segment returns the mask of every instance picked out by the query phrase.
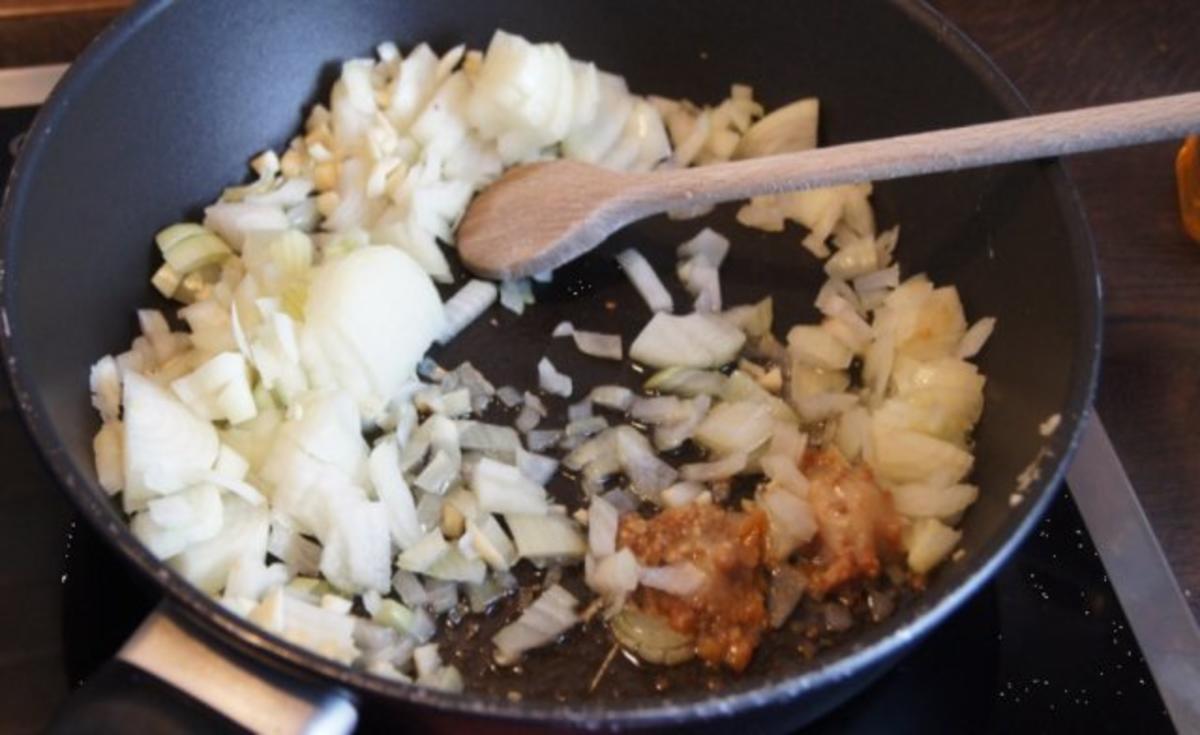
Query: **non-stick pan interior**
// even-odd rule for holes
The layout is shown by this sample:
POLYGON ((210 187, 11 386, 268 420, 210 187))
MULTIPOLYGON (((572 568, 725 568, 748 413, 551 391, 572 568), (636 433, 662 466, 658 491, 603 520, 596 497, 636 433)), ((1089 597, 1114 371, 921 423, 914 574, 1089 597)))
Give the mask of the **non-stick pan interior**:
MULTIPOLYGON (((836 3, 604 0, 586 2, 451 0, 436 2, 288 2, 209 0, 203 3, 151 2, 140 7, 76 69, 37 123, 10 194, 4 233, 6 348, 19 399, 46 454, 77 504, 147 571, 155 568, 92 481, 91 437, 97 427, 87 394, 87 368, 99 355, 124 349, 135 332, 134 309, 158 301, 147 281, 156 257, 150 236, 160 227, 199 212, 227 183, 244 178, 250 155, 285 142, 297 130, 307 105, 327 94, 340 59, 369 53, 380 40, 395 39, 403 49, 427 40, 441 51, 459 42, 482 48, 496 28, 563 43, 573 55, 628 77, 632 90, 713 103, 727 96, 730 82, 748 83, 768 109, 806 95, 821 97, 822 145, 995 119, 1021 110, 1007 84, 924 9, 859 0, 836 3)), ((884 624, 807 662, 790 650, 770 650, 727 692, 750 689, 806 672, 803 685, 817 684, 835 662, 884 638, 891 647, 915 634, 910 624, 982 571, 1040 503, 1074 432, 1094 379, 1098 293, 1089 246, 1057 166, 1025 164, 878 184, 873 198, 882 225, 901 224, 899 260, 906 275, 923 271, 960 289, 969 317, 996 316, 1000 323, 980 362, 988 378, 985 415, 977 433, 979 500, 963 526, 966 557, 937 574, 927 594, 884 624), (1011 507, 1015 479, 1036 459, 1043 469, 1028 498, 1011 507), (1044 440, 1037 426, 1054 413, 1064 414, 1058 433, 1044 440)), ((799 230, 771 236, 738 227, 728 206, 703 219, 674 223, 662 218, 630 227, 601 251, 561 272, 532 310, 518 320, 505 312, 478 323, 438 358, 447 366, 468 358, 497 384, 532 385, 536 360, 545 354, 577 378, 579 387, 639 377, 630 370, 584 358, 548 333, 561 319, 632 338, 649 314, 611 261, 612 249, 636 244, 664 275, 673 271, 673 246, 708 224, 728 235, 735 245, 722 275, 726 304, 744 303, 774 294, 777 326, 814 317, 811 301, 824 277, 819 264, 799 246, 799 230)), ((226 629, 236 625, 172 576, 161 577, 176 594, 226 629)), ((627 700, 631 707, 703 697, 700 686, 627 700)), ((323 670, 362 684, 362 678, 323 664, 323 670)), ((516 707, 499 700, 483 709, 516 707)), ((404 695, 438 701, 438 694, 404 695)), ((305 656, 274 646, 297 661, 305 656)), ((576 702, 554 708, 588 709, 576 702)))

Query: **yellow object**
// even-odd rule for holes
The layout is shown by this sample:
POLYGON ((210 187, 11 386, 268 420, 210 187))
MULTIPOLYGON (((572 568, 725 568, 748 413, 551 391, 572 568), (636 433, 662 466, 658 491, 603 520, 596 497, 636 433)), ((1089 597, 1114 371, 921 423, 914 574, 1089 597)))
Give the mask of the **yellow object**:
POLYGON ((1176 161, 1176 170, 1181 214, 1184 228, 1191 238, 1200 243, 1200 137, 1192 135, 1185 142, 1178 154, 1176 161))

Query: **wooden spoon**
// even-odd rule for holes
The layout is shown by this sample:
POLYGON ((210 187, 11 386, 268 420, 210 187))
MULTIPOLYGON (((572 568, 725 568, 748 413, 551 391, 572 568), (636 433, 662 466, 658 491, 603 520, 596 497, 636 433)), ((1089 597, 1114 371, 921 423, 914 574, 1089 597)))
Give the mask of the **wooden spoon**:
POLYGON ((641 218, 673 209, 847 183, 895 178, 1062 155, 1175 138, 1200 130, 1200 91, 1184 94, 1001 121, 694 168, 637 173, 618 172, 575 161, 561 160, 515 167, 478 195, 469 207, 458 230, 458 251, 466 267, 480 276, 503 279, 524 276, 556 268, 597 246, 614 231, 641 218))

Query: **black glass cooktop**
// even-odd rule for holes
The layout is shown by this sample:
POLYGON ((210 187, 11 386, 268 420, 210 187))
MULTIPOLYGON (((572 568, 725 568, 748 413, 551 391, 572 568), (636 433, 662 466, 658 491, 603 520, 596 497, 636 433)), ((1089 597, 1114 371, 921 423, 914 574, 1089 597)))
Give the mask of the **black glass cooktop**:
MULTIPOLYGON (((1173 732, 1157 691, 1069 492, 1063 491, 1031 537, 995 579, 890 672, 856 698, 804 732, 808 733, 1138 733, 1142 735, 1173 732)), ((6 381, 0 380, 0 621, 0 732, 38 732, 70 690, 109 657, 157 600, 155 590, 135 577, 89 528, 78 524, 20 426, 6 381)), ((4 180, 11 162, 9 142, 29 125, 33 110, 0 110, 0 180, 4 180)))

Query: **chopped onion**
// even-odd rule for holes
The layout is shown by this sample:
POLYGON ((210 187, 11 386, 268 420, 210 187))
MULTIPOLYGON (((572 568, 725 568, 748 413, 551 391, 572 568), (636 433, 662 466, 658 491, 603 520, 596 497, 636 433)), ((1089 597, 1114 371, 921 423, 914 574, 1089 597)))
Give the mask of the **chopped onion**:
POLYGON ((686 481, 676 483, 664 490, 660 496, 662 504, 666 507, 682 507, 695 501, 705 490, 704 486, 697 482, 686 481))
POLYGON ((571 518, 555 513, 548 513, 540 515, 529 515, 514 513, 508 513, 503 517, 511 533, 519 556, 526 559, 539 560, 574 558, 582 557, 586 551, 587 544, 578 526, 571 518))
POLYGON ((966 331, 961 340, 956 352, 957 357, 968 359, 977 355, 993 332, 997 320, 992 317, 986 317, 979 320, 966 331))
POLYGON ((554 446, 559 442, 563 435, 561 430, 553 429, 548 430, 541 430, 529 431, 526 435, 526 439, 527 445, 530 451, 538 452, 554 446))
POLYGON ((271 532, 266 543, 266 550, 287 565, 288 573, 310 575, 317 574, 320 561, 320 546, 277 521, 271 523, 271 532))
POLYGON ((528 452, 518 447, 515 454, 517 467, 523 475, 540 485, 546 485, 554 475, 558 467, 558 461, 543 455, 528 452))
POLYGON ((608 615, 614 615, 620 610, 629 594, 636 590, 640 577, 640 565, 630 549, 624 548, 605 557, 592 560, 589 571, 585 566, 585 580, 589 587, 603 597, 608 604, 608 615))
POLYGON ((377 497, 384 503, 390 532, 394 543, 402 550, 410 547, 421 539, 421 531, 413 496, 400 470, 400 452, 395 440, 383 439, 371 452, 368 463, 369 477, 377 497))
POLYGON ((507 570, 517 561, 518 555, 516 548, 495 517, 488 514, 483 520, 477 523, 472 519, 467 520, 467 530, 464 538, 468 538, 476 554, 494 570, 507 570))
POLYGON ((578 330, 574 330, 571 335, 578 350, 586 355, 620 361, 623 357, 623 352, 620 334, 608 334, 578 330))
POLYGON ((751 454, 770 440, 774 427, 774 420, 769 407, 764 404, 744 401, 733 402, 723 401, 713 406, 704 419, 696 428, 694 435, 695 440, 720 455, 739 453, 745 455, 751 454))
POLYGON ((807 366, 828 370, 845 370, 853 358, 853 352, 826 330, 817 326, 799 325, 793 327, 788 334, 788 348, 791 358, 807 366))
POLYGON ((695 655, 694 638, 677 631, 661 616, 644 612, 633 606, 627 604, 612 622, 612 631, 617 640, 623 647, 649 663, 663 665, 676 665, 692 659, 695 655))
POLYGON ((679 367, 710 368, 722 366, 734 360, 745 342, 745 335, 735 327, 730 325, 719 316, 705 313, 695 313, 684 316, 675 316, 661 312, 655 314, 630 347, 630 357, 638 362, 657 367, 679 367))
POLYGON ((120 421, 108 420, 102 426, 93 439, 93 451, 98 482, 109 495, 113 495, 123 490, 125 485, 123 464, 124 460, 123 454, 124 428, 120 421))
POLYGON ((211 424, 199 418, 172 395, 149 380, 135 373, 127 373, 123 385, 124 427, 124 506, 127 512, 139 509, 153 496, 183 489, 189 478, 212 467, 218 454, 220 445, 217 433, 211 424), (155 487, 151 488, 150 475, 156 475, 155 487))
POLYGON ((735 158, 750 158, 811 149, 816 147, 819 110, 819 101, 816 97, 801 99, 779 108, 754 123, 743 135, 735 153, 735 158))
POLYGON ((548 393, 565 397, 569 397, 573 390, 573 384, 571 378, 557 370, 547 357, 543 357, 539 362, 537 367, 538 371, 539 386, 548 393))
POLYGON ((590 398, 586 398, 576 403, 569 405, 567 413, 568 421, 573 422, 593 417, 592 402, 590 398))
POLYGON ((498 290, 494 283, 476 279, 468 282, 446 301, 444 307, 445 319, 444 326, 437 340, 441 345, 449 342, 468 325, 481 316, 498 298, 498 290))
POLYGON ((769 538, 772 558, 777 559, 785 559, 795 550, 812 539, 817 531, 817 524, 808 502, 796 494, 778 485, 771 485, 757 494, 758 505, 766 512, 769 523, 770 533, 769 538))
POLYGON ((654 374, 644 385, 645 389, 667 394, 681 395, 687 397, 702 395, 721 396, 725 395, 728 378, 723 374, 716 371, 677 367, 668 367, 654 374))
POLYGON ((654 312, 669 312, 673 310, 673 301, 669 293, 647 260, 636 250, 631 248, 623 251, 617 255, 618 262, 630 280, 649 308, 654 312))
POLYGON ((593 388, 589 395, 589 399, 594 403, 604 407, 623 412, 628 410, 634 401, 634 394, 630 389, 617 385, 602 385, 593 388))
POLYGON ((505 385, 496 390, 496 396, 505 407, 509 408, 513 408, 522 404, 522 399, 521 392, 511 386, 505 385))
POLYGON ((961 539, 962 533, 947 526, 935 518, 926 518, 918 521, 913 525, 907 538, 907 546, 908 552, 907 561, 910 568, 921 575, 928 572, 948 556, 961 539))
POLYGON ((768 588, 767 603, 769 624, 774 629, 780 628, 788 620, 798 604, 807 586, 807 578, 801 571, 791 564, 783 564, 773 570, 771 580, 768 588))
POLYGON ((622 426, 615 429, 615 442, 622 469, 630 481, 632 490, 640 496, 652 502, 658 502, 658 497, 661 491, 672 485, 678 477, 678 472, 655 454, 648 440, 637 430, 627 426, 622 426))
POLYGON ((737 327, 750 337, 760 337, 770 333, 773 321, 773 298, 769 296, 754 304, 735 306, 724 311, 721 315, 723 319, 737 327))
MULTIPOLYGON (((425 570, 424 574, 432 578, 453 582, 462 582, 472 584, 481 584, 487 573, 487 565, 479 558, 467 558, 456 546, 451 546, 447 552, 425 570)), ((456 585, 449 585, 449 592, 441 593, 452 599, 442 603, 443 607, 439 610, 438 588, 431 586, 429 592, 431 607, 435 612, 444 612, 458 603, 456 585)))
POLYGON ((689 562, 682 562, 665 566, 642 568, 640 575, 640 583, 645 586, 661 590, 670 594, 682 597, 688 597, 698 591, 705 583, 707 579, 706 575, 694 565, 689 562))
POLYGON ((926 483, 908 483, 890 488, 896 512, 914 518, 930 517, 945 520, 953 518, 975 502, 978 497, 979 491, 975 485, 959 484, 942 487, 926 483))
POLYGON ((591 501, 588 513, 588 539, 590 553, 597 558, 602 558, 611 554, 615 553, 617 532, 619 523, 619 513, 616 507, 600 496, 594 496, 591 501))
POLYGON ((416 575, 403 569, 398 569, 392 579, 394 589, 400 596, 405 605, 413 608, 417 608, 425 604, 427 600, 427 592, 416 575))
POLYGON ((407 571, 424 573, 452 549, 439 530, 435 529, 426 534, 415 544, 400 554, 396 561, 398 567, 407 571))
POLYGON ((519 315, 523 313, 526 305, 533 303, 533 297, 530 279, 512 279, 501 282, 499 290, 499 298, 502 306, 512 312, 519 315))
POLYGON ((608 420, 601 416, 591 416, 568 423, 564 429, 565 436, 569 438, 582 437, 590 437, 608 428, 608 420))
POLYGON ((459 443, 463 450, 480 452, 495 459, 506 461, 513 461, 521 447, 520 436, 513 428, 474 421, 457 421, 459 443))
POLYGON ((681 467, 679 473, 684 480, 700 482, 710 482, 729 478, 739 473, 747 467, 748 457, 742 453, 734 453, 711 462, 687 464, 681 467))
POLYGON ((484 457, 479 462, 471 478, 471 487, 478 499, 480 509, 485 512, 496 513, 545 514, 548 507, 545 490, 539 485, 523 475, 517 467, 509 465, 484 457))
POLYGON ((89 386, 92 393, 92 405, 96 408, 104 422, 115 421, 120 417, 121 397, 121 379, 119 370, 116 362, 111 355, 106 355, 93 365, 89 374, 89 386))
POLYGON ((492 639, 496 648, 495 659, 500 665, 511 665, 517 662, 526 651, 551 643, 581 620, 575 611, 579 601, 558 584, 549 588, 514 622, 501 629, 492 639))
POLYGON ((657 449, 664 451, 675 449, 694 436, 695 432, 708 413, 712 404, 711 396, 701 395, 684 402, 681 410, 682 416, 676 420, 656 427, 654 431, 654 444, 657 449))

